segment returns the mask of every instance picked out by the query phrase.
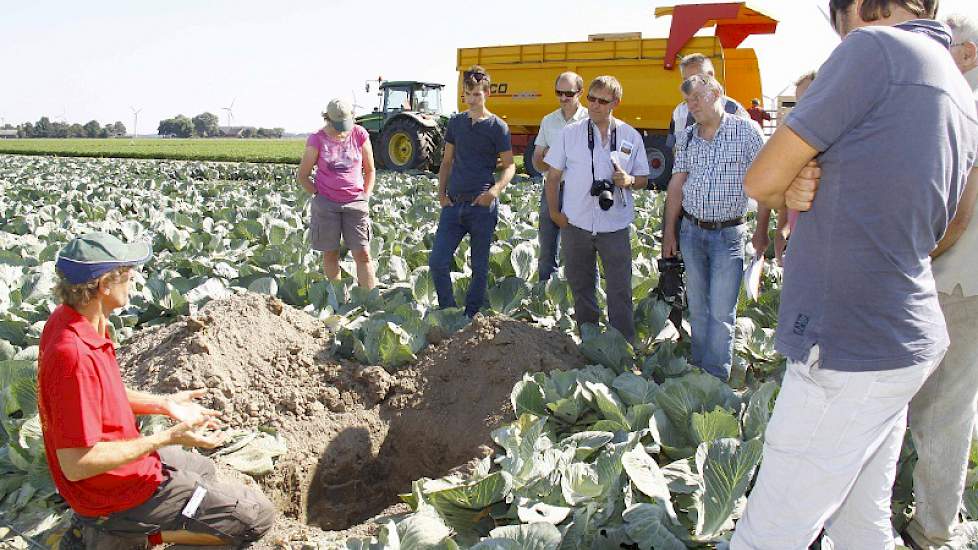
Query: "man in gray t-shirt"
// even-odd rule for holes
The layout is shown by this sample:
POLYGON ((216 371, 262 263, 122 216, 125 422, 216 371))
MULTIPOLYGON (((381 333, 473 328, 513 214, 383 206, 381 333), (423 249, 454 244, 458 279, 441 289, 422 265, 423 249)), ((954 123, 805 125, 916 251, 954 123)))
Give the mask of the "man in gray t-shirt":
POLYGON ((947 336, 928 257, 953 216, 978 148, 978 119, 970 92, 947 51, 952 41, 945 25, 915 17, 933 17, 937 1, 896 0, 880 4, 832 0, 835 25, 844 39, 824 65, 801 103, 759 154, 744 183, 748 193, 770 208, 785 207, 785 190, 802 168, 818 154, 822 179, 811 209, 802 213, 792 236, 792 260, 786 264, 776 347, 790 362, 766 435, 762 467, 730 548, 805 549, 824 527, 837 548, 893 548, 889 503, 895 468, 905 430, 907 404, 945 353, 947 336))

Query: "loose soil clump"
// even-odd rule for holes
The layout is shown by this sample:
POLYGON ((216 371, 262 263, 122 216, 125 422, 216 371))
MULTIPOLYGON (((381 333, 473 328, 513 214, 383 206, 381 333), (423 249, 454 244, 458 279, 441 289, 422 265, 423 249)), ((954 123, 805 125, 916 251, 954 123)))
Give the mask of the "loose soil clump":
POLYGON ((205 387, 211 391, 201 402, 223 412, 223 422, 230 427, 272 426, 285 437, 290 451, 276 463, 275 471, 258 481, 285 516, 264 544, 325 537, 317 528, 333 532, 331 539, 372 534, 376 526, 369 519, 408 511, 396 495, 410 490, 410 482, 421 477, 440 477, 492 452, 490 433, 511 415, 510 392, 523 373, 582 367, 585 361, 568 335, 538 328, 505 317, 477 317, 467 328, 423 350, 417 362, 394 372, 334 358, 332 334, 316 319, 271 297, 245 294, 207 304, 197 316, 138 333, 120 350, 119 358, 124 378, 136 388, 161 393, 205 387))

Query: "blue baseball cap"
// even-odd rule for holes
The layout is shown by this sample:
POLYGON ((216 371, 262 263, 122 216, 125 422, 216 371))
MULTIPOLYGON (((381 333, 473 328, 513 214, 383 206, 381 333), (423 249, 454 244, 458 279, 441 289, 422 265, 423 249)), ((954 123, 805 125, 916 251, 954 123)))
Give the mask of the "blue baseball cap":
POLYGON ((92 280, 116 268, 143 264, 151 258, 152 250, 149 243, 140 242, 128 244, 107 233, 95 232, 80 236, 70 241, 59 253, 56 262, 56 267, 71 284, 81 284, 92 280))

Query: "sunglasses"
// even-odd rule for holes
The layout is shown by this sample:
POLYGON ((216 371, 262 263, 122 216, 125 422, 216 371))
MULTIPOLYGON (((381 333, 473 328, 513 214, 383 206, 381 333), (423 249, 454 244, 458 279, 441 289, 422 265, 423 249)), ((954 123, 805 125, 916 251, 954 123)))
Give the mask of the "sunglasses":
POLYGON ((592 94, 587 96, 588 101, 593 103, 595 102, 601 105, 607 105, 611 104, 615 100, 610 100, 593 96, 592 94))
POLYGON ((478 83, 484 81, 490 81, 489 75, 485 73, 481 72, 471 71, 464 71, 463 76, 465 80, 471 79, 478 83))
POLYGON ((573 91, 555 90, 556 96, 561 97, 572 98, 576 96, 580 93, 580 90, 573 91))

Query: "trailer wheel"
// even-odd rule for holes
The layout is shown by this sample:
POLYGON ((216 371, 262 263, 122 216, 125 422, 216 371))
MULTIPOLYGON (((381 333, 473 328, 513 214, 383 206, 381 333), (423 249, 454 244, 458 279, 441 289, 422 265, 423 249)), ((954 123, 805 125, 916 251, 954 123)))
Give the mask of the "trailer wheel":
POLYGON ((525 172, 532 178, 537 179, 543 176, 533 165, 532 161, 535 149, 536 134, 530 137, 529 143, 525 149, 523 154, 524 168, 525 172))
POLYGON ((666 191, 671 176, 673 165, 673 154, 671 149, 666 146, 667 135, 663 134, 652 134, 644 137, 644 142, 650 170, 649 179, 649 188, 659 191, 666 191))

